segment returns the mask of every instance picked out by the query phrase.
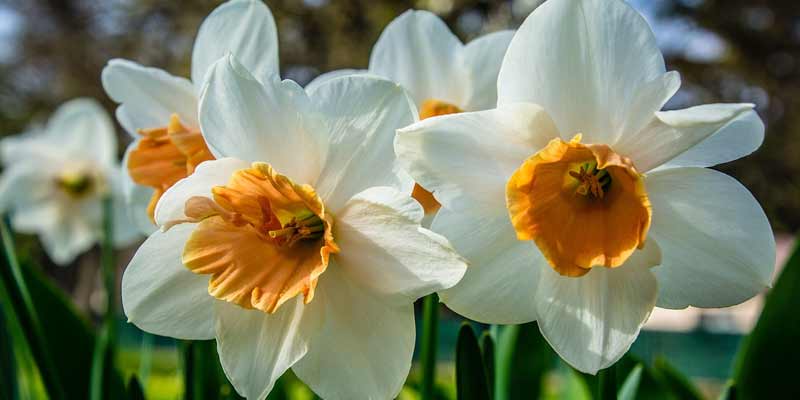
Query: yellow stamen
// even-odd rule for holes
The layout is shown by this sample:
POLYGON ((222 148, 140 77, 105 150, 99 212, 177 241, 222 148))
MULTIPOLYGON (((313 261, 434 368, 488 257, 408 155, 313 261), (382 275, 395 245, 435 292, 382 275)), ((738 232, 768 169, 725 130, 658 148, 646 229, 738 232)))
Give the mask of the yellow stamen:
POLYGON ((96 188, 95 177, 83 171, 74 170, 76 171, 67 171, 61 174, 57 179, 57 184, 61 190, 69 196, 75 198, 81 198, 93 192, 96 188))

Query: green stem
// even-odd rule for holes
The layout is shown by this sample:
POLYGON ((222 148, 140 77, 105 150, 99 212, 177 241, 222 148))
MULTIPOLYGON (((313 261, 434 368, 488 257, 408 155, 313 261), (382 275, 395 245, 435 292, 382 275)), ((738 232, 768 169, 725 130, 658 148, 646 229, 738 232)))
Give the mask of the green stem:
POLYGON ((517 346, 518 339, 520 332, 520 325, 508 325, 501 328, 496 325, 494 325, 497 336, 497 344, 495 356, 496 360, 495 369, 495 373, 494 400, 508 400, 511 392, 512 378, 512 374, 516 372, 512 370, 514 355, 518 351, 517 346))
POLYGON ((104 396, 105 371, 107 367, 106 362, 108 358, 108 348, 110 339, 109 332, 109 325, 104 323, 100 328, 95 344, 90 375, 90 400, 103 400, 104 396))
POLYGON ((116 325, 116 263, 113 242, 113 212, 111 199, 108 197, 103 200, 103 234, 101 242, 101 264, 107 303, 103 322, 108 326, 109 339, 110 343, 115 341, 116 325))
POLYGON ((103 235, 101 239, 101 266, 106 297, 106 309, 95 345, 94 350, 92 368, 90 376, 90 399, 95 400, 103 399, 106 391, 105 384, 107 385, 106 370, 113 367, 115 341, 116 337, 116 309, 115 304, 116 288, 116 268, 113 241, 113 212, 111 198, 106 196, 103 200, 103 235))
POLYGON ((422 400, 434 400, 434 393, 436 369, 436 359, 438 328, 438 314, 439 310, 438 297, 435 293, 425 297, 423 300, 423 327, 420 354, 420 359, 422 367, 422 376, 420 392, 422 400))
POLYGON ((40 372, 45 387, 51 399, 59 400, 65 398, 65 393, 48 350, 41 323, 32 301, 29 290, 25 281, 16 255, 13 235, 8 226, 7 219, 3 215, 0 219, 0 234, 4 251, 13 282, 13 287, 8 288, 11 293, 11 297, 15 297, 21 309, 17 315, 20 321, 40 372))
POLYGON ((616 400, 617 398, 616 364, 599 371, 597 391, 597 400, 616 400))
POLYGON ((144 389, 147 387, 152 367, 152 359, 154 336, 143 331, 140 350, 140 361, 138 371, 138 381, 144 389))

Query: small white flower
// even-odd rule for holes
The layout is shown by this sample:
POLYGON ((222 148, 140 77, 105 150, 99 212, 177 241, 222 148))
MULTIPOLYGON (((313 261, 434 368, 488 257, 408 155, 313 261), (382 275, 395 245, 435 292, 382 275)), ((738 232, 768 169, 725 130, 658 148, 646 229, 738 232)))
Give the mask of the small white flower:
POLYGON ((248 398, 263 399, 276 381, 289 367, 320 396, 327 399, 383 399, 396 397, 410 369, 415 337, 413 302, 419 297, 454 285, 463 275, 467 266, 444 238, 419 226, 424 210, 406 194, 413 183, 395 167, 392 132, 415 121, 413 106, 403 90, 394 83, 373 77, 355 76, 330 80, 308 93, 294 82, 267 78, 260 83, 230 55, 212 66, 199 109, 202 132, 216 160, 200 164, 195 173, 169 188, 158 203, 154 219, 164 229, 151 235, 132 260, 123 278, 123 305, 129 320, 148 332, 186 339, 216 339, 224 371, 238 392, 248 398))
POLYGON ((191 80, 173 76, 162 70, 143 66, 127 60, 116 59, 109 61, 102 74, 102 83, 108 95, 120 104, 116 113, 118 121, 135 140, 128 148, 123 163, 126 171, 125 190, 128 202, 135 220, 143 232, 150 233, 156 228, 152 220, 155 206, 161 195, 174 183, 190 174, 202 162, 213 158, 200 134, 197 116, 197 103, 204 77, 210 65, 229 53, 234 53, 259 80, 265 79, 278 71, 278 44, 275 23, 270 10, 259 0, 231 0, 215 9, 205 20, 200 28, 195 41, 192 57, 191 80))
POLYGON ((647 22, 624 2, 616 0, 549 0, 534 11, 518 30, 507 51, 498 79, 498 104, 496 109, 427 119, 398 132, 395 151, 417 183, 433 190, 443 205, 431 227, 442 233, 471 261, 471 267, 460 284, 439 294, 448 307, 472 319, 488 323, 521 323, 537 319, 544 337, 565 360, 582 371, 593 373, 614 363, 628 350, 654 306, 669 308, 731 306, 752 297, 769 285, 775 258, 775 244, 767 218, 751 194, 730 176, 705 168, 745 156, 760 146, 765 128, 750 104, 713 104, 672 111, 659 111, 680 86, 679 74, 667 71, 647 22))
MULTIPOLYGON (((478 111, 494 107, 497 99, 497 77, 503 57, 514 32, 510 30, 491 33, 464 44, 455 36, 438 16, 428 11, 408 10, 391 22, 384 30, 371 52, 368 71, 338 70, 322 74, 306 86, 307 90, 311 90, 322 82, 341 76, 356 73, 366 73, 390 79, 408 90, 418 110, 420 119, 466 111, 478 111)), ((416 184, 411 195, 422 204, 429 216, 439 208, 439 204, 431 193, 416 184)))
POLYGON ((0 210, 10 213, 13 228, 20 232, 39 235, 48 254, 57 264, 67 265, 97 242, 102 235, 102 198, 111 195, 114 202, 114 237, 116 245, 129 245, 138 238, 137 232, 125 214, 116 156, 117 146, 115 130, 107 114, 93 99, 75 99, 62 105, 43 128, 32 129, 26 133, 0 140, 0 148, 4 170, 0 183, 0 210))

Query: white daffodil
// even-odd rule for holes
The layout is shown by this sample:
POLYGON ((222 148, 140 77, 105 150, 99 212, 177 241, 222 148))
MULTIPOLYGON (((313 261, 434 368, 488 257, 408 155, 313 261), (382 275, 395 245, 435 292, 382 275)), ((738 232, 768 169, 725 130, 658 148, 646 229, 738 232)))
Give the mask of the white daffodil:
POLYGON ((767 219, 752 195, 733 178, 706 167, 740 158, 759 148, 765 128, 750 104, 715 104, 662 112, 661 108, 680 86, 679 74, 667 71, 646 20, 624 2, 616 0, 549 0, 528 16, 509 46, 498 79, 498 104, 496 109, 427 119, 398 132, 396 151, 415 181, 435 191, 443 206, 433 223, 472 264, 459 285, 439 295, 450 308, 472 319, 489 323, 520 323, 537 319, 543 335, 561 356, 578 369, 593 373, 614 363, 628 350, 654 306, 669 308, 731 306, 752 297, 769 285, 775 258, 775 242, 767 219))
POLYGON ((411 188, 410 177, 398 174, 393 149, 393 131, 415 121, 414 109, 403 89, 390 81, 364 76, 342 77, 318 86, 309 95, 293 81, 266 80, 260 83, 231 56, 222 59, 211 68, 199 112, 203 134, 216 160, 201 163, 194 173, 168 189, 158 203, 154 218, 162 230, 151 235, 134 257, 124 275, 122 289, 124 310, 130 321, 148 332, 185 339, 216 339, 223 368, 237 391, 248 398, 262 399, 288 367, 324 399, 390 399, 400 391, 411 364, 415 333, 413 303, 417 298, 454 285, 465 273, 466 264, 444 238, 419 226, 424 210, 403 191, 411 188))
MULTIPOLYGON (((349 70, 333 71, 322 75, 307 85, 309 91, 322 82, 342 75, 365 72, 392 80, 408 90, 417 107, 420 119, 466 111, 476 111, 494 108, 497 98, 496 82, 502 59, 514 32, 510 30, 491 33, 464 44, 455 36, 438 16, 428 11, 408 10, 390 23, 384 30, 372 50, 367 71, 349 70)), ((427 215, 435 212, 440 205, 429 191, 415 184, 412 195, 424 206, 427 215)))
POLYGON ((26 133, 0 140, 0 149, 4 171, 0 181, 0 210, 10 213, 12 226, 16 231, 39 235, 45 249, 53 261, 61 265, 68 264, 96 243, 102 236, 102 201, 105 196, 112 196, 114 213, 113 218, 115 244, 122 246, 130 244, 138 238, 138 233, 125 213, 116 154, 117 148, 116 135, 111 121, 101 106, 91 99, 75 99, 62 105, 43 128, 35 128, 26 133))
POLYGON ((109 97, 120 104, 116 113, 118 121, 134 138, 134 142, 128 147, 123 163, 126 171, 125 192, 134 219, 145 234, 154 231, 153 215, 158 199, 171 186, 194 171, 198 164, 213 158, 200 133, 197 115, 197 104, 204 77, 210 65, 229 53, 234 53, 259 80, 266 79, 278 70, 278 44, 275 24, 271 11, 259 0, 231 0, 215 9, 205 20, 199 29, 192 53, 191 80, 173 76, 163 70, 142 66, 130 61, 118 59, 111 60, 102 72, 102 83, 109 97))

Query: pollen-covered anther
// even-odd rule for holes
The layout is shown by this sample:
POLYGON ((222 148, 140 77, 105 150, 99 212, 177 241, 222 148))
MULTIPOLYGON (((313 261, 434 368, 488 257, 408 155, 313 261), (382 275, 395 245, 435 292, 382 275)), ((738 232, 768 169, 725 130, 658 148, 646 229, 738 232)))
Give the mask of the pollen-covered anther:
POLYGON ((579 171, 569 171, 569 175, 576 179, 580 183, 574 193, 584 196, 591 195, 592 197, 602 199, 611 182, 611 177, 605 169, 597 169, 597 162, 588 162, 579 166, 579 171))

